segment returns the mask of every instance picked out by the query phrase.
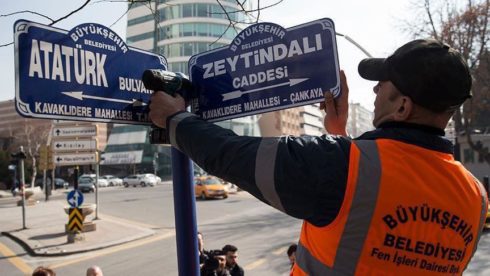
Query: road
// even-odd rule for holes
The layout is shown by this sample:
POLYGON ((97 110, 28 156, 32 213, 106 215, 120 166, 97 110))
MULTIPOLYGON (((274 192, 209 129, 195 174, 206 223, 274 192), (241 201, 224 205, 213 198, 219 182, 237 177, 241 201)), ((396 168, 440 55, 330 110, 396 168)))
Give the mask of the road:
MULTIPOLYGON (((154 229, 158 233, 151 237, 125 244, 84 254, 60 257, 32 257, 27 255, 24 249, 6 237, 0 236, 0 275, 24 275, 21 268, 31 269, 43 264, 54 268, 59 275, 84 275, 86 268, 95 264, 102 267, 105 275, 178 275, 174 226, 173 195, 171 185, 160 185, 152 188, 111 188, 101 189, 99 198, 101 219, 113 217, 154 229)), ((300 221, 285 215, 260 202, 243 191, 224 200, 200 200, 196 201, 198 228, 204 235, 206 249, 217 249, 228 243, 236 245, 239 249, 239 262, 245 269, 247 275, 288 275, 289 264, 285 253, 288 245, 297 241, 301 225, 300 221)), ((490 275, 490 270, 487 257, 490 252, 490 235, 487 231, 482 237, 479 248, 465 275, 490 275)), ((86 194, 86 202, 93 202, 95 196, 86 194)), ((64 200, 62 197, 54 200, 64 200)))
MULTIPOLYGON (((53 267, 59 275, 82 275, 87 267, 96 264, 102 267, 105 275, 126 275, 130 272, 140 275, 178 275, 174 226, 173 192, 170 185, 161 185, 151 188, 111 188, 101 189, 99 196, 100 210, 99 215, 101 219, 113 217, 151 228, 157 232, 155 236, 126 244, 88 253, 62 257, 29 257, 20 246, 5 237, 0 237, 0 243, 10 250, 10 254, 0 251, 4 258, 0 257, 0 275, 25 275, 15 266, 24 264, 32 269, 40 265, 53 267)), ((239 248, 239 262, 245 269, 249 275, 287 275, 289 267, 286 250, 290 243, 296 242, 302 222, 285 215, 260 202, 243 191, 232 195, 226 200, 196 200, 198 228, 204 235, 206 249, 218 249, 227 244, 233 244, 239 248)), ((85 202, 89 203, 94 201, 94 194, 85 194, 85 202)), ((62 197, 54 200, 64 200, 62 197)))

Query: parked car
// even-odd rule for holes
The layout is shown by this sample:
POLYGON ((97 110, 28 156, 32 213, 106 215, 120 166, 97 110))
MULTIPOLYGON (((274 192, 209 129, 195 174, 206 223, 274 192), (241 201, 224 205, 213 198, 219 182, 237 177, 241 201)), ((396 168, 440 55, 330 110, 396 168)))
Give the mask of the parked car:
MULTIPOLYGON (((63 179, 61 178, 55 178, 55 189, 68 189, 69 183, 63 179)), ((39 186, 42 190, 43 188, 43 177, 41 176, 42 177, 37 177, 35 181, 34 186, 39 186)), ((48 188, 51 189, 51 179, 52 178, 48 177, 46 179, 46 185, 48 185, 48 188)))
POLYGON ((135 187, 139 185, 143 187, 148 186, 155 186, 157 181, 156 178, 142 174, 138 174, 134 175, 130 175, 124 178, 123 179, 123 183, 124 187, 128 187, 131 186, 135 187))
POLYGON ((131 185, 134 187, 135 187, 141 183, 137 182, 139 181, 138 175, 129 175, 123 178, 123 186, 127 188, 128 187, 131 185))
POLYGON ((58 189, 62 188, 64 189, 68 189, 69 185, 69 183, 63 179, 61 178, 55 178, 55 188, 58 189))
POLYGON ((95 188, 94 181, 89 178, 80 178, 78 182, 78 190, 80 190, 82 192, 94 192, 95 190, 95 188))
POLYGON ((217 178, 213 176, 203 176, 201 177, 197 177, 194 179, 195 183, 195 197, 198 197, 202 199, 215 198, 221 198, 226 199, 228 196, 228 190, 226 186, 217 178))
MULTIPOLYGON (((95 185, 96 174, 84 174, 80 176, 78 180, 79 182, 79 184, 82 179, 87 179, 91 180, 94 185, 95 185)), ((108 187, 109 185, 107 180, 100 177, 98 179, 97 186, 100 187, 108 187)))
POLYGON ((123 184, 123 180, 122 179, 112 175, 105 175, 100 177, 102 178, 100 179, 104 179, 108 181, 108 185, 111 186, 121 186, 123 184))
POLYGON ((155 184, 159 184, 161 182, 161 178, 155 175, 156 174, 149 173, 145 173, 147 174, 142 174, 142 176, 155 179, 155 184))

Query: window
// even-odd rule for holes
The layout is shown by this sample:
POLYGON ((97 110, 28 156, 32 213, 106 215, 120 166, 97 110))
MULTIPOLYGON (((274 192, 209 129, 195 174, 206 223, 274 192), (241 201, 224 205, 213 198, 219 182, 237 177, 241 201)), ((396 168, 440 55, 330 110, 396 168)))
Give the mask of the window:
POLYGON ((134 18, 135 19, 128 20, 128 26, 130 26, 145 22, 152 21, 154 19, 153 15, 146 15, 146 16, 134 18))
POLYGON ((189 36, 202 36, 221 37, 232 40, 237 35, 237 31, 233 28, 229 28, 225 25, 209 23, 185 23, 183 24, 174 24, 166 27, 165 26, 166 30, 160 28, 159 35, 160 40, 174 38, 189 36))
POLYGON ((203 42, 190 42, 186 43, 176 43, 158 47, 157 52, 167 57, 190 56, 203 52, 219 47, 225 46, 227 44, 219 43, 214 43, 214 44, 203 42))
POLYGON ((127 38, 127 43, 131 43, 139 41, 150 38, 153 38, 154 33, 152 32, 147 32, 149 33, 145 33, 138 35, 132 36, 127 38))
POLYGON ((207 36, 208 34, 208 24, 198 24, 197 27, 197 35, 200 36, 207 36))
POLYGON ((202 4, 197 4, 197 12, 196 16, 201 17, 210 17, 213 16, 208 13, 208 6, 210 5, 202 4))
POLYGON ((188 66, 187 62, 171 62, 173 63, 169 63, 169 70, 175 72, 181 72, 185 74, 188 74, 188 70, 187 66, 188 66))
POLYGON ((183 17, 193 17, 193 4, 186 4, 182 5, 182 11, 183 9, 182 16, 183 17))
MULTIPOLYGON (((161 7, 159 10, 160 17, 160 21, 180 18, 184 17, 202 17, 213 18, 228 19, 228 18, 223 10, 220 5, 214 4, 209 4, 197 3, 195 4, 188 4, 176 5, 161 7)), ((243 21, 245 17, 243 13, 239 9, 231 7, 225 7, 225 9, 232 20, 243 21)), ((231 1, 229 1, 235 3, 237 2, 231 1)))
POLYGON ((183 24, 182 30, 183 28, 182 36, 193 36, 194 34, 194 28, 195 24, 183 24))
POLYGON ((184 43, 183 46, 183 55, 186 56, 190 56, 194 54, 193 47, 193 43, 184 43))
POLYGON ((168 15, 167 19, 174 19, 182 17, 180 15, 180 6, 172 6, 168 9, 170 9, 170 11, 168 15))

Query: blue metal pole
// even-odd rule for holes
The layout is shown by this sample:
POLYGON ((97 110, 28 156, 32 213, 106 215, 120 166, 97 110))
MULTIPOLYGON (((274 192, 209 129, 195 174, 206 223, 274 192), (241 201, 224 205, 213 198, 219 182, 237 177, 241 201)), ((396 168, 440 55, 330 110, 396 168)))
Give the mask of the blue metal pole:
POLYGON ((191 160, 181 152, 172 147, 172 167, 173 181, 174 203, 175 224, 177 248, 178 266, 179 276, 200 276, 197 239, 196 210, 195 205, 195 200, 193 182, 193 168, 191 160))

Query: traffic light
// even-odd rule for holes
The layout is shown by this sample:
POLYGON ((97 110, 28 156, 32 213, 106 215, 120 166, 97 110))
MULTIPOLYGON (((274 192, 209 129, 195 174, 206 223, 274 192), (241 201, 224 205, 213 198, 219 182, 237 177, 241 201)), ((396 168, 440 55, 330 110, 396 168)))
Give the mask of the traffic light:
POLYGON ((26 159, 26 156, 24 152, 20 151, 16 153, 12 153, 11 156, 14 160, 26 159))

